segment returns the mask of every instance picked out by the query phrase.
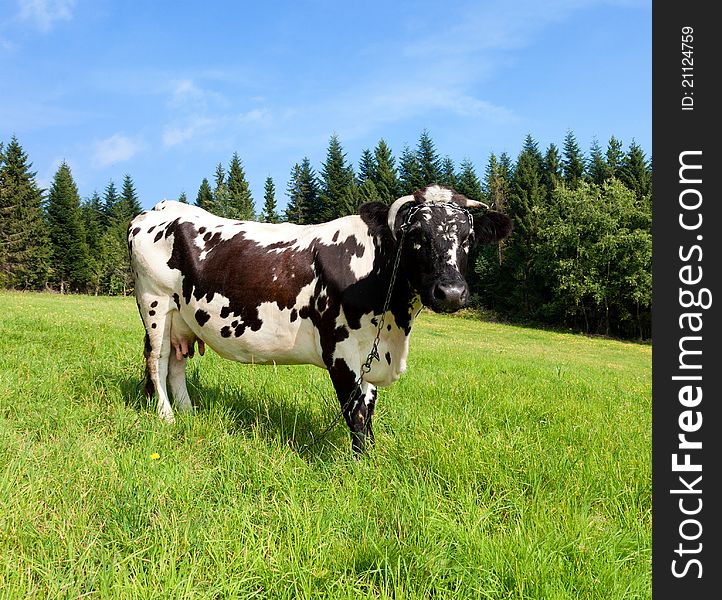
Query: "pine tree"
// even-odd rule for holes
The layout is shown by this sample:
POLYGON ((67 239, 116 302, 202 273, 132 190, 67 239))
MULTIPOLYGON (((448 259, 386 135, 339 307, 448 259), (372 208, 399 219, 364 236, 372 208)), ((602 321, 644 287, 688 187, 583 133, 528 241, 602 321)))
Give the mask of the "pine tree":
POLYGON ((185 191, 182 191, 179 196, 178 198, 178 202, 185 204, 189 204, 185 191))
POLYGON ((460 165, 460 171, 457 180, 456 190, 468 198, 481 201, 483 198, 481 183, 475 171, 473 164, 469 158, 464 158, 460 165))
POLYGON ((300 166, 297 162, 292 168, 290 178, 286 189, 286 193, 289 199, 285 213, 285 220, 292 223, 299 224, 304 224, 305 208, 303 205, 303 196, 301 192, 301 187, 300 166))
POLYGON ((352 167, 346 164, 346 156, 336 135, 334 133, 329 142, 326 160, 322 166, 321 175, 320 195, 324 210, 323 220, 330 220, 355 213, 358 207, 358 192, 352 167))
POLYGON ((118 219, 118 215, 120 198, 118 194, 113 180, 110 180, 105 188, 103 196, 103 204, 102 208, 103 216, 103 227, 107 228, 118 219))
POLYGON ((619 169, 618 177, 627 188, 634 192, 638 200, 651 194, 651 170, 645 155, 641 148, 633 139, 619 169))
POLYGON ((375 184, 372 179, 365 179, 361 185, 358 188, 359 206, 370 202, 378 202, 382 201, 375 184))
POLYGON ((118 216, 118 220, 127 227, 129 222, 143 210, 138 199, 134 184, 130 175, 126 174, 123 180, 123 184, 120 197, 118 216))
POLYGON ((103 246, 103 239, 104 229, 102 224, 104 218, 100 196, 96 190, 92 196, 81 203, 81 211, 87 246, 89 253, 88 267, 89 275, 88 289, 96 295, 101 292, 102 279, 106 267, 103 261, 103 255, 105 250, 103 246))
POLYGON ((619 169, 620 169, 624 159, 624 153, 622 149, 622 142, 618 140, 613 136, 610 137, 606 153, 606 160, 608 171, 608 177, 619 177, 619 169))
POLYGON ((307 224, 323 222, 324 208, 320 196, 318 180, 308 158, 304 157, 300 165, 296 163, 292 169, 286 192, 289 199, 285 213, 285 217, 287 221, 298 224, 307 224))
POLYGON ((562 173, 561 158, 558 149, 555 144, 551 143, 548 147, 543 160, 543 181, 548 191, 552 191, 562 179, 562 173))
POLYGON ((441 166, 441 173, 438 182, 443 185, 456 189, 457 185, 457 177, 455 171, 455 167, 452 159, 448 156, 443 159, 441 166))
POLYGON ((400 195, 400 186, 393 156, 391 150, 383 139, 381 139, 375 149, 374 154, 375 170, 372 176, 372 180, 375 186, 380 201, 389 204, 393 203, 400 195))
POLYGON ((506 204, 509 191, 508 174, 501 162, 497 159, 493 152, 490 157, 486 168, 482 187, 484 191, 483 199, 492 207, 497 211, 505 212, 506 204))
POLYGON ((419 167, 422 188, 434 183, 438 183, 441 178, 442 170, 441 161, 428 131, 424 130, 420 136, 417 148, 417 159, 419 167))
POLYGON ((201 184, 196 198, 195 205, 209 212, 213 212, 213 203, 214 205, 213 194, 207 178, 204 178, 201 184))
POLYGON ((418 159, 416 153, 412 152, 408 146, 405 146, 399 158, 399 192, 401 196, 411 194, 418 190, 423 189, 424 184, 418 159))
POLYGON ((580 148, 572 131, 571 130, 566 133, 564 142, 562 166, 563 168, 563 177, 565 181, 573 190, 583 178, 585 166, 584 162, 584 158, 580 148))
POLYGON ((365 180, 369 179, 373 180, 375 176, 376 166, 373 155, 369 149, 363 149, 359 163, 357 178, 357 185, 361 185, 365 180))
POLYGON ((594 138, 590 147, 590 159, 588 169, 589 180, 593 183, 599 185, 603 184, 609 177, 609 168, 603 154, 597 139, 594 138))
MULTIPOLYGON (((325 220, 326 211, 319 187, 318 178, 308 158, 304 157, 301 163, 299 171, 299 191, 302 197, 303 217, 303 224, 311 224, 320 223, 325 220)), ((351 172, 351 182, 353 175, 351 172)))
POLYGON ((514 222, 514 229, 511 236, 506 240, 503 262, 499 273, 496 297, 506 310, 523 316, 527 318, 536 316, 536 310, 543 300, 546 292, 544 274, 537 271, 534 261, 534 248, 539 234, 538 219, 546 204, 547 192, 543 182, 542 159, 537 146, 532 137, 528 136, 518 158, 510 181, 506 210, 514 222))
POLYGON ((48 280, 50 255, 48 231, 42 208, 42 194, 35 181, 35 172, 31 171, 32 164, 28 162, 28 157, 14 135, 5 149, 0 146, 0 286, 18 289, 38 289, 44 286, 48 280))
POLYGON ((84 289, 89 280, 88 250, 80 207, 80 198, 69 167, 66 162, 62 162, 55 175, 48 195, 47 206, 52 255, 53 276, 62 293, 68 289, 75 291, 84 289))
POLYGON ((268 176, 265 181, 264 190, 264 206, 261 215, 261 221, 267 223, 278 223, 280 219, 277 210, 277 205, 275 197, 275 186, 272 177, 268 176))
POLYGON ((228 194, 226 182, 226 174, 223 166, 220 162, 216 167, 215 176, 215 187, 213 191, 213 201, 211 206, 212 210, 210 211, 219 216, 224 216, 226 208, 228 194))
POLYGON ((223 216, 229 218, 241 220, 251 220, 255 219, 255 214, 254 205, 249 185, 246 179, 242 165, 237 153, 234 153, 229 166, 227 186, 227 193, 226 204, 223 216))

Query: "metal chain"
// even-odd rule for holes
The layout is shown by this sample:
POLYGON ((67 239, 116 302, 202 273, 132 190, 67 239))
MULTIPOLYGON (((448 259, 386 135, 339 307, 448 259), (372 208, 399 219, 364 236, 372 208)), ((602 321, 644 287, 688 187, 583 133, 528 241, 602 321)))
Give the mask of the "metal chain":
MULTIPOLYGON (((323 440, 326 435, 339 423, 361 385, 364 375, 370 372, 374 360, 381 361, 378 349, 380 338, 385 322, 385 317, 389 308, 402 252, 404 237, 410 226, 412 218, 419 209, 426 207, 422 204, 411 207, 400 229, 401 235, 399 239, 389 284, 382 312, 378 322, 375 338, 370 352, 361 367, 359 377, 355 380, 353 388, 347 400, 343 403, 341 408, 332 421, 326 426, 315 440, 302 446, 298 451, 301 455, 323 440)), ((473 227, 473 217, 469 211, 453 203, 445 203, 454 208, 462 211, 466 214, 471 226, 473 227)), ((368 426, 368 419, 364 424, 364 435, 368 426)))

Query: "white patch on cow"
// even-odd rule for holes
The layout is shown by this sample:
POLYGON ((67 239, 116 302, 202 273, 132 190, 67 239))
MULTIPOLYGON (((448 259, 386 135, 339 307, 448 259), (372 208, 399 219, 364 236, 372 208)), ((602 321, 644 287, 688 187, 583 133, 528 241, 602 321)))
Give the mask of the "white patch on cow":
MULTIPOLYGON (((386 387, 397 381, 402 374, 406 371, 410 337, 397 324, 391 312, 386 314, 378 345, 379 360, 372 361, 371 370, 363 376, 364 381, 380 387, 386 387), (390 365, 386 358, 387 352, 391 359, 390 365), (387 330, 390 324, 391 330, 387 330)), ((337 345, 334 351, 333 359, 341 358, 349 365, 364 363, 373 346, 377 328, 372 319, 378 323, 379 316, 368 313, 361 317, 361 328, 357 330, 352 330, 352 335, 337 345)), ((348 325, 342 313, 336 321, 337 326, 348 325)), ((416 296, 412 310, 420 310, 421 304, 420 299, 416 296)))
POLYGON ((450 202, 452 197, 452 191, 449 189, 440 187, 439 185, 430 185, 423 191, 423 195, 427 203, 443 203, 450 202))

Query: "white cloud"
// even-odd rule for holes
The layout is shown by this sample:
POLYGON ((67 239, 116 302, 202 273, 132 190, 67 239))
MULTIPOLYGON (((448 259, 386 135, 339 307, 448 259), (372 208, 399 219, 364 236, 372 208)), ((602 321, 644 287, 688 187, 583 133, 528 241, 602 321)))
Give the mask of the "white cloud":
POLYGON ((73 16, 73 9, 75 8, 76 0, 19 0, 19 12, 18 16, 20 20, 32 22, 40 31, 46 32, 52 29, 56 22, 61 21, 70 21, 73 16))
POLYGON ((118 133, 95 144, 93 152, 92 162, 95 167, 100 168, 106 167, 116 163, 127 161, 141 151, 143 146, 140 141, 118 133))
POLYGON ((198 117, 193 119, 184 126, 168 126, 164 131, 162 137, 163 144, 166 148, 178 145, 191 140, 198 135, 211 130, 216 126, 216 120, 205 117, 198 117))

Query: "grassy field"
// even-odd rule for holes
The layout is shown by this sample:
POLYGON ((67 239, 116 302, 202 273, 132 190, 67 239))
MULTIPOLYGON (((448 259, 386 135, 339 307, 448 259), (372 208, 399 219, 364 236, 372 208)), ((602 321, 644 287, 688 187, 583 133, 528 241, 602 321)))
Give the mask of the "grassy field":
POLYGON ((352 460, 345 424, 305 455, 294 449, 329 422, 337 408, 326 372, 313 367, 266 367, 234 364, 210 352, 189 362, 189 388, 199 411, 171 426, 161 424, 142 398, 143 332, 133 299, 0 293, 0 598, 525 598, 615 599, 651 597, 651 347, 423 313, 414 331, 408 372, 399 383, 380 392, 375 424, 376 444, 367 460, 352 460))

